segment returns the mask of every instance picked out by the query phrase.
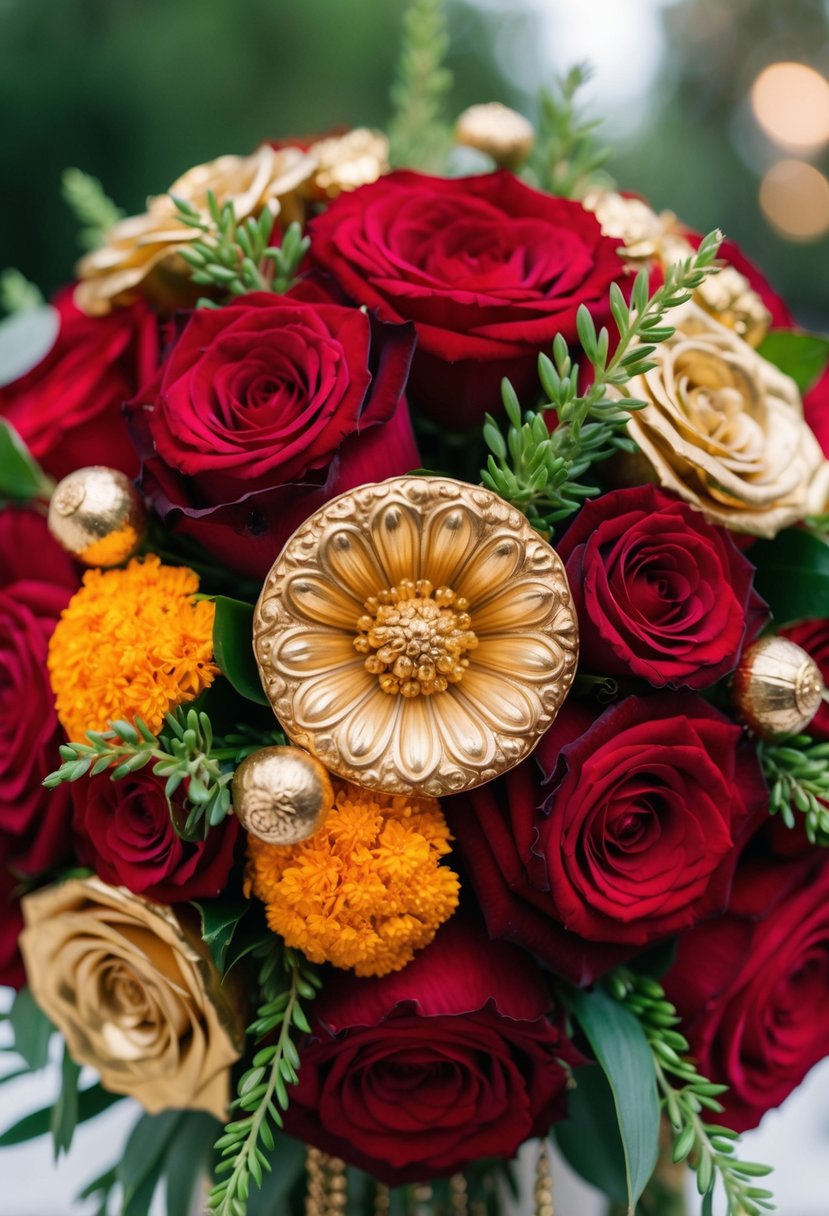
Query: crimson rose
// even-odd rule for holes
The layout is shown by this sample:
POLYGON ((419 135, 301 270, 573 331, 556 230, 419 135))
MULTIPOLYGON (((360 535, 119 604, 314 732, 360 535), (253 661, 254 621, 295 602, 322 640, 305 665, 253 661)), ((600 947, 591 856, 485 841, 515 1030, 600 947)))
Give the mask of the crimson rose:
MULTIPOLYGON (((829 622, 825 618, 803 621, 779 630, 781 635, 790 639, 810 655, 819 668, 825 682, 829 681, 829 622)), ((822 701, 816 714, 807 729, 809 734, 821 739, 829 739, 829 705, 822 701)))
POLYGON ((528 1137, 544 1135, 553 1121, 564 1114, 565 1073, 559 1060, 573 1057, 572 1049, 548 1017, 550 1001, 539 973, 525 956, 506 944, 490 942, 480 928, 456 917, 440 930, 434 942, 401 971, 376 979, 358 979, 341 973, 331 974, 315 1004, 313 1034, 302 1047, 302 1067, 285 1120, 288 1133, 366 1170, 391 1185, 454 1173, 480 1157, 511 1157, 528 1137))
MULTIPOLYGON (((231 815, 221 826, 211 829, 206 839, 188 843, 180 838, 174 828, 163 782, 149 773, 140 771, 114 782, 105 774, 72 784, 77 858, 112 886, 125 886, 131 891, 163 904, 216 897, 223 891, 234 859, 234 848, 238 833, 238 821, 231 815)), ((173 813, 187 816, 179 798, 173 795, 173 813)))
POLYGON ((17 989, 21 988, 25 982, 25 973, 17 942, 23 926, 22 914, 15 892, 21 884, 8 867, 7 860, 4 853, 0 847, 0 986, 7 986, 17 989))
POLYGON ((0 512, 0 843, 13 867, 29 875, 37 875, 67 854, 70 848, 69 793, 64 785, 51 792, 41 787, 44 776, 61 765, 58 749, 64 738, 56 716, 46 664, 48 642, 58 618, 78 583, 71 561, 49 534, 44 517, 31 510, 8 507, 0 512))
POLYGON ((89 317, 74 306, 70 290, 60 293, 54 302, 60 316, 60 328, 54 347, 40 363, 20 379, 0 389, 0 415, 13 425, 39 462, 52 477, 60 478, 80 467, 101 463, 133 475, 137 470, 137 462, 122 415, 122 405, 156 369, 158 345, 157 323, 146 303, 140 302, 102 317, 89 317))
POLYGON ((264 575, 293 531, 325 501, 357 485, 408 472, 420 463, 403 394, 414 342, 412 327, 382 325, 353 307, 256 292, 219 310, 198 309, 191 315, 152 386, 128 410, 142 462, 142 486, 159 512, 182 531, 195 537, 234 570, 256 577, 264 575))
POLYGON ((726 1109, 720 1120, 740 1132, 757 1125, 765 1112, 780 1103, 798 1086, 812 1066, 829 1054, 829 1019, 825 1016, 829 997, 829 857, 812 855, 790 863, 755 860, 740 867, 726 915, 698 927, 680 938, 677 960, 664 980, 669 997, 677 1006, 701 1072, 730 1089, 720 1098, 726 1109))
POLYGON ((755 751, 738 726, 694 694, 659 694, 648 697, 630 697, 599 715, 568 701, 532 756, 498 781, 446 802, 449 820, 492 935, 521 944, 554 971, 582 984, 639 948, 670 935, 725 907, 740 840, 767 809, 767 794, 755 751))
POLYGON ((764 605, 752 588, 754 567, 742 556, 726 532, 706 522, 699 512, 650 485, 608 493, 584 506, 557 547, 566 569, 578 616, 581 662, 590 670, 612 675, 633 675, 657 686, 706 687, 734 669, 744 644, 755 637, 767 615, 764 605))
POLYGON ((400 170, 336 199, 322 215, 311 221, 311 260, 329 272, 352 300, 376 309, 383 320, 412 320, 417 325, 418 345, 412 371, 412 400, 453 429, 478 425, 487 410, 500 408, 500 378, 508 375, 520 394, 536 387, 537 352, 550 344, 557 331, 575 343, 577 310, 584 303, 599 320, 605 311, 609 284, 625 274, 615 241, 603 236, 596 218, 578 203, 535 191, 505 171, 474 177, 443 179, 400 170))

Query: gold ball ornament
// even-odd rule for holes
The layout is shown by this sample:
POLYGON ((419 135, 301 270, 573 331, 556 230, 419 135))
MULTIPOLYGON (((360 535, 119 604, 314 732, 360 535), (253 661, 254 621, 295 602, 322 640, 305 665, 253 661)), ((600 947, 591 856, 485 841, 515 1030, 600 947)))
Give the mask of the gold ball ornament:
POLYGON ((798 733, 808 727, 821 704, 825 690, 820 670, 806 651, 788 639, 772 636, 758 640, 744 652, 733 679, 733 701, 739 717, 757 734, 763 737, 798 733))
POLYGON ((462 112, 456 123, 455 138, 457 144, 470 147, 489 155, 499 166, 514 170, 524 162, 532 150, 535 140, 535 132, 533 126, 525 117, 499 102, 474 105, 462 112))
POLYGON ((316 758, 299 748, 287 746, 273 746, 264 748, 247 757, 237 768, 232 785, 232 805, 237 818, 248 833, 267 843, 284 846, 294 845, 317 833, 334 804, 334 792, 328 772, 316 758))
POLYGON ((91 466, 74 471, 59 482, 51 497, 48 513, 48 528, 62 547, 87 566, 112 567, 120 565, 136 552, 146 534, 146 512, 143 501, 131 480, 120 471, 103 466, 91 466))

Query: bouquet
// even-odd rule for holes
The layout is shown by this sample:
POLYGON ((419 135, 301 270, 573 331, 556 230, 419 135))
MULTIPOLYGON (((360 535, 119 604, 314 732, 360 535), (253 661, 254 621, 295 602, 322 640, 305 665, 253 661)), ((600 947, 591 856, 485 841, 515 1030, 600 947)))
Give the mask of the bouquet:
POLYGON ((140 215, 125 218, 93 179, 69 170, 64 187, 85 229, 77 282, 48 303, 16 272, 5 274, 0 403, 0 980, 13 988, 4 1083, 63 1051, 57 1100, 2 1131, 0 1146, 51 1132, 57 1153, 69 1150, 75 1128, 129 1095, 143 1107, 121 1158, 82 1193, 102 1215, 145 1216, 160 1192, 169 1215, 308 1214, 500 1213, 519 1147, 535 1140, 536 1175, 520 1211, 552 1214, 548 1140, 622 1212, 676 1213, 688 1163, 707 1214, 719 1186, 729 1216, 774 1210, 764 1165, 743 1160, 738 1141, 829 1052, 829 719, 823 677, 829 670, 829 342, 800 330, 761 272, 717 232, 704 236, 613 185, 576 103, 580 69, 542 99, 538 128, 498 104, 473 107, 447 126, 440 12, 433 0, 416 0, 409 17, 392 127, 286 139, 190 169, 140 215))

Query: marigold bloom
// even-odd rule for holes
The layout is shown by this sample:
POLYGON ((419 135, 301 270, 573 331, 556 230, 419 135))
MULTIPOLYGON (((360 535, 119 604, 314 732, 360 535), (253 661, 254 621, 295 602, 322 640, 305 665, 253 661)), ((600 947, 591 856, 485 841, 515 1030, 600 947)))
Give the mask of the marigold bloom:
POLYGON ((194 698, 212 683, 219 670, 213 660, 212 634, 215 606, 209 601, 193 602, 199 579, 190 568, 164 566, 154 554, 143 560, 132 560, 126 568, 107 571, 91 570, 84 575, 83 583, 62 614, 49 645, 48 666, 59 719, 70 738, 81 740, 89 729, 102 730, 113 720, 142 718, 154 732, 161 727, 166 711, 194 698))
POLYGON ((336 802, 323 827, 308 840, 287 848, 249 837, 246 891, 265 902, 268 926, 315 963, 329 962, 338 967, 355 971, 358 976, 381 975, 403 968, 417 951, 430 943, 439 927, 457 907, 459 884, 456 873, 439 861, 450 852, 450 834, 438 803, 431 799, 377 794, 347 783, 337 783, 336 802))

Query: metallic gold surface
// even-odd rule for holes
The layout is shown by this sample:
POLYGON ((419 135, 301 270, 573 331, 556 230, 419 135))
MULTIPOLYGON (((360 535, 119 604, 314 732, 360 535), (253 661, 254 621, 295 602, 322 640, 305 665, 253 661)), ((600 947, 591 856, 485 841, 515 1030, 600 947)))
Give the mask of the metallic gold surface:
POLYGON ((554 1216, 552 1180, 552 1175, 546 1141, 539 1141, 536 1165, 534 1191, 535 1211, 534 1216, 554 1216))
POLYGON ((302 193, 308 194, 315 199, 332 199, 343 193, 373 182, 389 170, 389 146, 387 137, 381 132, 367 128, 356 128, 342 135, 329 137, 312 144, 309 153, 316 163, 310 182, 302 188, 302 193))
POLYGON ((146 530, 146 513, 142 499, 129 478, 117 470, 101 466, 91 466, 74 471, 59 482, 51 497, 48 514, 48 525, 52 534, 62 547, 87 565, 106 567, 120 565, 133 555, 143 540, 146 530))
POLYGON ((660 483, 703 511, 709 521, 740 532, 769 538, 813 511, 826 490, 825 462, 820 447, 803 418, 802 402, 795 382, 757 354, 744 340, 692 302, 670 312, 668 321, 677 327, 674 336, 657 346, 651 358, 656 367, 628 383, 626 394, 647 404, 632 414, 627 428, 660 483))
POLYGON ((732 694, 738 716, 758 735, 765 737, 804 731, 811 722, 821 704, 825 689, 820 670, 805 650, 786 638, 771 636, 759 640, 745 650, 734 676, 732 694))
MULTIPOLYGON (((524 758, 553 721, 571 685, 577 663, 578 627, 563 566, 553 549, 537 535, 520 512, 486 489, 446 478, 404 477, 358 488, 333 500, 308 519, 288 542, 267 577, 254 617, 254 647, 264 686, 276 714, 292 741, 314 753, 331 772, 372 789, 437 797, 486 783, 524 758), (421 696, 403 688, 407 678, 396 674, 394 647, 415 642, 421 661, 423 638, 403 636, 417 624, 412 618, 384 621, 390 653, 376 649, 386 673, 368 671, 360 638, 369 638, 373 626, 365 607, 409 583, 437 608, 445 602, 447 589, 457 598, 445 610, 466 600, 463 625, 450 621, 446 628, 470 635, 454 659, 468 659, 460 679, 421 696), (399 681, 384 691, 383 678, 399 681)), ((424 624, 430 646, 442 637, 432 618, 424 624)), ((441 653, 433 655, 436 681, 441 653)))
POLYGON ((589 192, 582 201, 585 208, 595 214, 604 235, 622 241, 620 254, 634 263, 656 261, 663 265, 668 265, 691 256, 694 250, 684 235, 675 215, 668 211, 657 213, 640 198, 626 196, 614 191, 596 189, 589 192))
POLYGON ((457 120, 455 130, 456 143, 473 148, 490 156, 497 165, 514 170, 524 162, 532 150, 535 140, 535 131, 531 123, 522 115, 499 102, 472 105, 463 111, 457 120))
POLYGON ((235 771, 232 786, 232 803, 234 812, 248 833, 270 844, 287 846, 299 843, 314 834, 323 824, 334 803, 334 791, 327 771, 316 758, 299 748, 274 746, 261 749, 245 759, 235 771))
POLYGON ((717 320, 733 330, 753 347, 759 346, 768 331, 771 321, 771 315, 757 292, 752 289, 747 278, 731 266, 723 266, 719 272, 704 279, 694 296, 695 302, 717 320))
POLYGON ((195 924, 189 926, 171 908, 140 899, 123 888, 110 887, 96 878, 67 880, 22 898, 25 926, 19 942, 34 999, 62 1033, 73 1060, 96 1068, 106 1089, 136 1098, 151 1114, 167 1109, 198 1109, 226 1118, 231 1065, 239 1058, 244 1037, 244 1003, 234 985, 223 985, 195 924))
POLYGON ((293 146, 276 150, 265 144, 248 156, 227 155, 190 169, 169 187, 169 192, 150 199, 145 213, 118 221, 108 232, 106 243, 80 259, 77 270, 80 281, 73 297, 78 307, 90 315, 102 314, 143 294, 163 313, 183 304, 194 303, 198 292, 191 286, 191 270, 178 254, 202 233, 178 221, 171 194, 186 201, 208 217, 207 195, 212 192, 220 206, 231 200, 237 221, 257 215, 267 206, 286 223, 302 217, 303 210, 294 197, 298 187, 310 178, 317 164, 316 158, 293 146))

